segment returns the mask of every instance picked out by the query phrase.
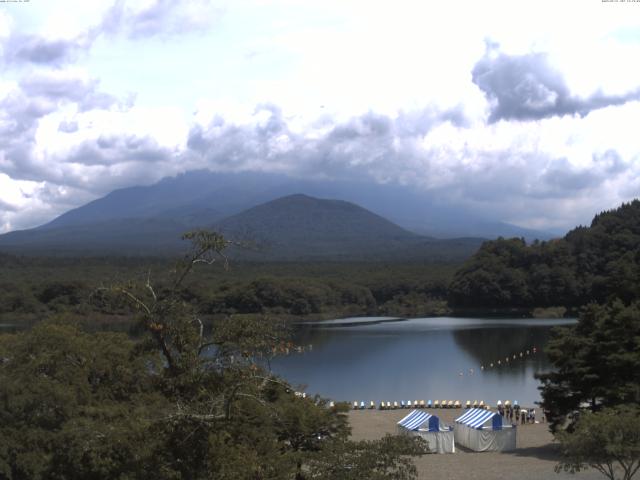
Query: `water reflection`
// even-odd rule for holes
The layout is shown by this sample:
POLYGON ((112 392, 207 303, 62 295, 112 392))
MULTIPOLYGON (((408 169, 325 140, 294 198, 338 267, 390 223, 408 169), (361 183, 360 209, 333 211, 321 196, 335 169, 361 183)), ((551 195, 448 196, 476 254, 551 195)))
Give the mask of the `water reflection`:
POLYGON ((499 399, 519 400, 521 404, 530 404, 540 399, 534 373, 548 370, 550 366, 543 352, 552 326, 573 322, 564 320, 500 320, 442 318, 414 319, 408 321, 325 328, 303 328, 298 331, 296 341, 304 345, 313 344, 314 350, 275 359, 272 363, 273 370, 295 384, 308 385, 307 391, 340 400, 382 400, 437 399, 482 400, 493 403, 499 399), (538 351, 534 354, 531 348, 535 346, 538 351))

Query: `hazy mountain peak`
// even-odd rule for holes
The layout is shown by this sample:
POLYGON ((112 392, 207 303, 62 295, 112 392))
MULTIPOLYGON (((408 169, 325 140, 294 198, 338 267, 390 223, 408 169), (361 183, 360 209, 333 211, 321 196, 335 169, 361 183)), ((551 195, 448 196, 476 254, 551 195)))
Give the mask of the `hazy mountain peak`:
POLYGON ((438 199, 416 189, 393 184, 385 185, 343 180, 314 180, 294 178, 281 174, 258 172, 215 172, 208 170, 195 170, 164 178, 153 185, 118 189, 103 197, 66 213, 40 228, 50 228, 132 218, 163 218, 181 222, 188 226, 206 225, 252 207, 276 199, 299 195, 301 201, 306 197, 310 205, 320 199, 352 202, 388 219, 406 229, 422 234, 440 238, 463 237, 474 237, 496 238, 500 236, 548 239, 555 235, 548 233, 525 229, 491 219, 484 218, 459 207, 443 204, 438 199))

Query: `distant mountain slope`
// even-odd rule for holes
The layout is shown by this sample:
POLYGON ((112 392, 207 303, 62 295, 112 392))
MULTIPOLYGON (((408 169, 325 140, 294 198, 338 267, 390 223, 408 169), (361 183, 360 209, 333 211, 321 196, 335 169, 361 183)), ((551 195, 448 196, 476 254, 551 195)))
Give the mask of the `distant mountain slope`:
POLYGON ((120 189, 92 202, 68 212, 41 227, 45 229, 137 218, 170 220, 184 224, 187 228, 206 225, 266 202, 292 194, 301 193, 320 198, 332 198, 352 202, 376 213, 413 232, 439 238, 466 237, 496 238, 500 236, 548 239, 554 237, 551 233, 524 229, 516 226, 481 217, 461 208, 443 204, 440 199, 407 186, 364 182, 296 179, 285 175, 259 172, 224 173, 201 170, 166 178, 153 185, 120 189))
POLYGON ((262 198, 254 199, 256 193, 279 184, 283 176, 250 172, 240 174, 230 173, 216 173, 206 170, 196 170, 173 177, 167 177, 152 185, 131 187, 116 190, 103 197, 65 213, 39 228, 54 228, 72 225, 91 224, 114 220, 139 218, 169 219, 189 225, 204 225, 263 202, 262 198))
MULTIPOLYGON (((480 239, 437 240, 410 232, 355 204, 338 200, 323 200, 300 194, 296 194, 262 204, 226 218, 208 226, 246 244, 250 248, 233 248, 229 254, 235 258, 267 261, 278 260, 328 260, 333 261, 410 260, 461 260, 471 255, 482 244, 480 239)), ((177 254, 186 247, 179 237, 188 229, 184 223, 167 218, 143 219, 132 218, 97 222, 92 224, 56 226, 11 233, 0 236, 0 249, 5 251, 74 254, 177 254)))
POLYGON ((186 247, 180 239, 186 228, 182 223, 169 220, 147 219, 117 219, 92 224, 72 225, 11 232, 0 236, 0 250, 14 253, 99 255, 106 254, 139 255, 154 255, 173 254, 186 247))

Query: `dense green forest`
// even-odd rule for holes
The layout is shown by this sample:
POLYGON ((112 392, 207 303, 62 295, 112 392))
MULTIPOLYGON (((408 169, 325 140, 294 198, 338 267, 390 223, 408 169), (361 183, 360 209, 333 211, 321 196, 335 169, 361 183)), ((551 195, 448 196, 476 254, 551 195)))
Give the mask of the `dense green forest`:
MULTIPOLYGON (((227 270, 198 266, 182 288, 183 299, 198 307, 206 318, 236 313, 269 314, 273 316, 304 318, 325 318, 337 316, 375 314, 414 316, 445 313, 448 284, 459 265, 422 263, 411 264, 377 263, 275 263, 267 264, 231 262, 227 270)), ((126 309, 103 308, 96 292, 101 288, 119 282, 144 279, 150 274, 161 280, 170 276, 174 266, 171 260, 160 258, 84 258, 22 257, 2 255, 0 259, 0 322, 32 324, 46 317, 64 312, 74 313, 94 322, 113 325, 128 318, 126 309)))
POLYGON ((563 238, 546 242, 534 242, 528 246, 523 239, 501 239, 484 243, 480 249, 456 274, 449 288, 449 301, 453 308, 482 308, 489 309, 505 307, 529 308, 559 306, 574 308, 593 302, 601 303, 615 297, 627 302, 640 297, 640 200, 635 200, 616 209, 596 215, 589 227, 582 226, 572 230, 563 238))

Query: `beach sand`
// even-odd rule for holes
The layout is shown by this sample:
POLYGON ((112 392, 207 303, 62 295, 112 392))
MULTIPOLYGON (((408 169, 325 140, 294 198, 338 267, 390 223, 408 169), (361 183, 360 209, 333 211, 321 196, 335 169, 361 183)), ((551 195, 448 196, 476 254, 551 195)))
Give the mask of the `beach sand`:
MULTIPOLYGON (((515 451, 502 453, 494 452, 473 452, 456 446, 456 454, 436 454, 426 455, 415 459, 420 479, 443 480, 451 480, 480 479, 484 480, 503 479, 525 480, 564 479, 587 480, 604 478, 599 472, 592 470, 573 475, 565 473, 555 474, 554 469, 558 459, 557 447, 546 424, 536 424, 518 425, 517 440, 517 447, 515 451)), ((357 410, 349 412, 349 420, 352 427, 352 439, 357 440, 371 440, 380 438, 387 433, 397 434, 396 422, 408 414, 410 410, 357 410)), ((461 415, 464 409, 426 409, 431 413, 437 415, 444 424, 453 425, 454 419, 461 415)))

